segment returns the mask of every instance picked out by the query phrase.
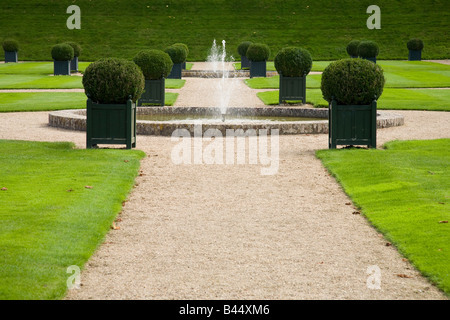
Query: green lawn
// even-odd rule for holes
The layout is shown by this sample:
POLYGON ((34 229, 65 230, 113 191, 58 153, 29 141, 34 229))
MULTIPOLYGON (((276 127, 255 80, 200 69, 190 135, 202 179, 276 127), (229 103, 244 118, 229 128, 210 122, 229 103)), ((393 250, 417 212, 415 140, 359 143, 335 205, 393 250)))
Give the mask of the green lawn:
MULTIPOLYGON (((415 110, 450 111, 450 90, 444 89, 405 89, 385 88, 382 95, 378 101, 377 108, 387 110, 415 110)), ((306 94, 306 102, 317 107, 328 107, 328 103, 324 100, 320 89, 307 89, 306 94)), ((278 90, 272 90, 270 91, 260 92, 256 95, 267 105, 277 105, 278 103, 279 95, 278 90)), ((293 101, 290 103, 299 103, 299 101, 293 101)))
POLYGON ((59 299, 65 295, 67 287, 66 282, 71 274, 67 274, 67 267, 74 265, 81 268, 102 242, 113 221, 121 210, 122 205, 133 185, 144 153, 136 150, 114 150, 74 149, 71 143, 49 143, 0 140, 0 170, 1 174, 0 187, 0 218, 0 249, 2 258, 0 262, 0 299, 30 300, 59 299))
POLYGON ((450 223, 443 223, 450 220, 449 198, 450 194, 450 139, 424 141, 395 141, 387 143, 384 150, 360 149, 321 150, 316 154, 340 183, 353 202, 367 218, 376 229, 383 233, 387 240, 396 246, 401 253, 419 270, 447 294, 450 297, 450 223))
MULTIPOLYGON (((86 108, 86 95, 82 92, 41 92, 7 93, 0 92, 0 112, 14 112, 37 111, 49 111, 69 109, 82 109, 86 108)), ((175 103, 179 93, 165 92, 165 106, 171 106, 175 103)))
MULTIPOLYGON (((129 1, 119 0, 101 1, 79 0, 75 2, 38 0, 23 1, 19 0, 9 0, 4 3, 0 12, 1 38, 15 37, 20 43, 19 60, 50 60, 51 47, 57 43, 71 40, 80 43, 83 49, 80 60, 94 61, 102 57, 117 57, 131 59, 140 50, 146 48, 162 49, 171 44, 178 42, 186 43, 189 47, 188 61, 204 61, 214 40, 227 40, 227 51, 238 59, 237 46, 244 40, 267 43, 272 51, 271 60, 283 46, 302 46, 310 51, 314 60, 330 60, 346 57, 346 44, 353 39, 374 39, 380 46, 380 59, 407 59, 406 42, 412 37, 420 37, 425 43, 423 59, 450 58, 450 24, 450 14, 447 1, 429 0, 417 0, 403 1, 379 0, 375 3, 381 8, 381 30, 370 30, 365 26, 369 15, 365 12, 374 1, 366 0, 357 1, 345 0, 318 0, 314 1, 300 0, 272 1, 242 0, 143 0, 129 1), (70 15, 65 12, 70 4, 77 4, 81 10, 81 30, 69 30, 65 25, 70 15)), ((4 56, 1 50, 0 59, 4 56)))
MULTIPOLYGON (((50 62, 30 62, 8 63, 0 64, 0 74, 8 74, 19 75, 23 74, 32 75, 53 75, 54 70, 53 61, 50 62)), ((79 72, 84 72, 86 68, 91 62, 79 62, 79 72)))

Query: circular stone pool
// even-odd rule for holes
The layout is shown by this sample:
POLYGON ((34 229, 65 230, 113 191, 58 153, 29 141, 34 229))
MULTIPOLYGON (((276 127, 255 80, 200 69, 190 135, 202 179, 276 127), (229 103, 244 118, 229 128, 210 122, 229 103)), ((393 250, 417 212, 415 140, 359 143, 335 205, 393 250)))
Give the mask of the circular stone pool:
MULTIPOLYGON (((241 130, 256 129, 278 129, 280 134, 323 134, 328 133, 328 108, 285 107, 281 106, 271 107, 238 107, 228 108, 224 122, 219 108, 211 107, 166 107, 137 107, 137 126, 136 130, 138 135, 152 135, 171 136, 176 129, 187 129, 192 135, 200 126, 203 132, 209 129, 218 129, 225 135, 227 129, 241 130), (141 116, 147 120, 140 120, 141 116)), ((80 109, 68 110, 56 111, 49 113, 49 125, 54 127, 86 131, 86 109, 80 109)), ((404 119, 401 115, 379 111, 377 115, 377 128, 384 128, 404 125, 404 119)))

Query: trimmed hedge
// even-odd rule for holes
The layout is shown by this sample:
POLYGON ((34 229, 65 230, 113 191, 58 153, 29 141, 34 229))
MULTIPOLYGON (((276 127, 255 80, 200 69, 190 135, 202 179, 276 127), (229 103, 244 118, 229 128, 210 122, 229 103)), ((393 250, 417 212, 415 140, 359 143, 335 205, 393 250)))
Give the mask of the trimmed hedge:
POLYGON ((423 41, 420 39, 414 38, 416 39, 410 39, 407 43, 407 47, 409 50, 413 50, 418 51, 422 50, 424 47, 423 41))
POLYGON ((2 46, 4 50, 4 51, 11 52, 18 52, 19 50, 19 45, 18 41, 11 39, 7 39, 3 41, 2 46))
POLYGON ((57 61, 69 61, 73 59, 74 57, 74 50, 71 45, 70 45, 66 43, 63 43, 53 46, 51 53, 53 59, 57 61))
POLYGON ((372 41, 361 41, 358 46, 357 52, 359 57, 368 58, 373 58, 379 55, 379 48, 376 42, 372 41))
POLYGON ((141 70, 134 62, 123 59, 109 58, 105 58, 92 63, 86 68, 82 81, 86 93, 94 102, 102 104, 124 104, 128 100, 130 95, 133 102, 140 98, 144 90, 145 84, 145 79, 141 70))
POLYGON ((246 56, 248 48, 248 47, 253 43, 249 41, 245 41, 241 43, 238 46, 237 50, 239 55, 242 56, 246 56))
MULTIPOLYGON (((179 46, 183 48, 185 50, 186 54, 186 58, 190 55, 189 54, 189 49, 187 45, 183 43, 176 43, 172 45, 175 46, 179 46)), ((186 60, 185 58, 185 62, 186 60)))
POLYGON ((349 58, 336 61, 329 64, 322 73, 321 86, 323 97, 326 101, 331 102, 334 98, 338 104, 345 105, 366 105, 371 103, 374 99, 378 99, 382 94, 385 81, 382 68, 378 65, 366 60, 359 58, 349 58))
POLYGON ((347 53, 351 56, 353 57, 357 57, 358 55, 358 47, 360 43, 360 41, 358 40, 353 40, 349 42, 346 48, 347 53))
POLYGON ((249 60, 257 62, 263 61, 267 61, 270 55, 270 48, 265 44, 257 43, 254 43, 250 44, 246 53, 246 56, 249 60))
POLYGON ((148 50, 142 50, 135 56, 133 60, 141 69, 146 80, 154 80, 163 78, 167 78, 171 71, 173 66, 173 62, 168 54, 161 50, 152 49, 148 50))
POLYGON ((176 46, 172 45, 172 46, 167 47, 164 51, 169 55, 171 59, 174 64, 180 64, 186 61, 187 55, 187 53, 184 48, 180 46, 176 46))
POLYGON ((274 60, 274 64, 276 69, 278 73, 286 77, 302 77, 310 72, 312 65, 312 59, 310 53, 306 50, 301 48, 293 47, 287 47, 280 50, 277 54, 274 60))
POLYGON ((82 49, 80 45, 78 43, 74 42, 65 42, 68 44, 74 49, 74 57, 79 57, 82 51, 82 49))

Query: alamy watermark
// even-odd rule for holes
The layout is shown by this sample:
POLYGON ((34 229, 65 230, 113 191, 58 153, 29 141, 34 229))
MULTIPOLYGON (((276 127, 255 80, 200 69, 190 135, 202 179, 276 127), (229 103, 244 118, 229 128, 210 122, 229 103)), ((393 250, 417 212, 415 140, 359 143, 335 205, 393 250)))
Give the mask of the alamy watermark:
POLYGON ((67 287, 69 290, 76 289, 80 289, 81 285, 81 271, 79 267, 75 265, 72 265, 68 267, 66 271, 68 274, 72 274, 72 275, 68 277, 67 282, 66 280, 67 287))
POLYGON ((76 29, 81 29, 81 10, 79 6, 75 5, 71 5, 67 8, 66 13, 71 14, 67 20, 66 23, 67 28, 71 30, 76 29))
POLYGON ((381 269, 376 265, 372 265, 367 268, 366 273, 370 275, 367 279, 366 284, 367 288, 373 290, 380 290, 381 288, 381 269))
POLYGON ((366 24, 368 29, 381 29, 381 10, 379 6, 375 5, 371 5, 367 8, 366 13, 371 14, 372 14, 367 20, 366 24))
POLYGON ((173 148, 171 154, 171 159, 174 164, 204 164, 229 165, 240 164, 261 165, 260 173, 263 175, 274 175, 278 173, 279 165, 279 129, 249 129, 245 130, 241 129, 226 129, 225 136, 219 129, 213 128, 208 129, 203 132, 203 126, 201 122, 197 122, 194 126, 194 131, 193 135, 186 129, 176 129, 172 134, 171 141, 178 142, 173 148))

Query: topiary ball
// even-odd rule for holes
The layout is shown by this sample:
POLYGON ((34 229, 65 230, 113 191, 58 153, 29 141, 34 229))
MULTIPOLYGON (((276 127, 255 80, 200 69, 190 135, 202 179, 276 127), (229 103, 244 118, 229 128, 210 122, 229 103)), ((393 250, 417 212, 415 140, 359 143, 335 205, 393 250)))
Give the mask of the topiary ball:
POLYGON ((8 39, 3 41, 2 46, 4 50, 4 51, 9 52, 18 52, 19 48, 19 44, 16 40, 10 39, 8 39))
POLYGON ((189 54, 189 49, 187 45, 183 43, 176 43, 172 45, 174 46, 178 46, 182 47, 185 51, 186 52, 186 56, 185 61, 187 57, 189 54))
POLYGON ((372 41, 361 41, 358 46, 357 52, 359 57, 366 58, 373 58, 379 55, 379 48, 376 42, 372 41))
POLYGON ((180 64, 186 61, 187 54, 183 47, 179 46, 172 46, 174 45, 167 47, 164 51, 169 55, 174 64, 180 64))
POLYGON ((65 42, 68 44, 74 49, 74 57, 79 57, 81 53, 82 49, 80 45, 78 43, 74 42, 65 42))
POLYGON ((360 43, 360 41, 358 40, 353 40, 349 42, 346 48, 347 53, 351 56, 353 57, 357 57, 358 55, 358 46, 360 43))
POLYGON ((70 45, 66 43, 65 43, 54 45, 51 52, 52 56, 53 59, 57 61, 69 61, 73 59, 74 55, 74 50, 71 45, 70 45))
POLYGON ((280 50, 277 54, 274 60, 274 64, 276 69, 279 74, 288 77, 302 77, 307 75, 310 71, 312 67, 312 59, 310 53, 306 50, 301 48, 293 47, 288 47, 280 50))
POLYGON ((409 50, 413 50, 418 51, 422 50, 424 47, 423 41, 419 39, 410 39, 407 43, 407 47, 409 50))
POLYGON ((237 50, 239 55, 242 56, 246 56, 246 55, 248 48, 248 47, 253 43, 249 41, 245 41, 241 43, 238 46, 237 50))
POLYGON ((146 80, 154 80, 158 79, 165 78, 169 75, 173 67, 173 63, 169 55, 163 51, 154 49, 140 51, 133 60, 141 69, 146 80))
POLYGON ((256 43, 252 43, 248 48, 246 53, 246 57, 250 60, 255 62, 266 61, 267 61, 270 55, 270 49, 266 44, 256 43))
POLYGON ((123 59, 110 58, 102 59, 90 64, 86 69, 82 81, 86 95, 95 102, 101 104, 125 104, 130 96, 133 102, 140 98, 144 90, 145 84, 145 79, 141 70, 134 62, 123 59))
POLYGON ((336 61, 329 64, 322 73, 321 88, 323 96, 326 101, 331 102, 334 98, 338 104, 345 105, 366 105, 371 103, 374 99, 378 99, 382 94, 385 81, 382 68, 378 65, 366 60, 358 58, 349 58, 336 61))

